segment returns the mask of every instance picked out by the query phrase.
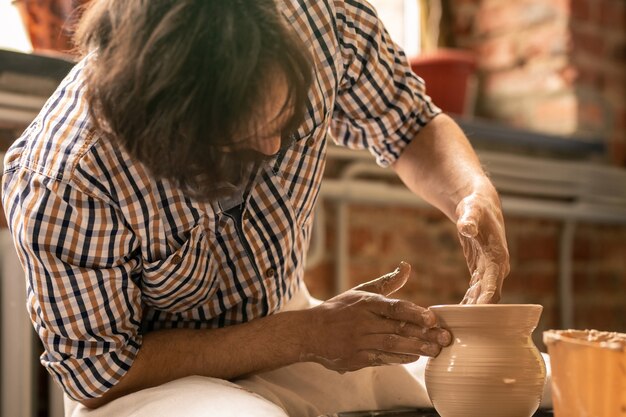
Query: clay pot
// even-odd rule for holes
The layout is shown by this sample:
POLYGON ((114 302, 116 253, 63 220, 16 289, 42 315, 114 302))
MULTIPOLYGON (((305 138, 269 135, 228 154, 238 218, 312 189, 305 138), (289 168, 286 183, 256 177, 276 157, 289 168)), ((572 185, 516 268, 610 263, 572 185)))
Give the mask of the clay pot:
POLYGON ((626 416, 626 334, 593 330, 550 330, 543 333, 543 341, 547 345, 552 371, 552 394, 555 417, 586 416, 626 416))
POLYGON ((12 0, 18 10, 25 26, 34 51, 47 53, 52 52, 70 53, 74 48, 71 40, 73 31, 80 16, 81 7, 90 0, 12 0))
POLYGON ((446 112, 466 116, 473 116, 477 92, 476 68, 477 64, 476 58, 472 52, 458 49, 440 49, 433 52, 417 56, 410 60, 411 69, 426 82, 426 92, 432 99, 434 103, 446 112))
POLYGON ((530 417, 539 407, 546 377, 546 368, 542 357, 531 338, 531 334, 537 325, 542 309, 540 305, 446 305, 430 307, 432 311, 438 316, 441 326, 450 330, 454 341, 435 358, 431 358, 426 366, 425 380, 428 394, 437 412, 443 417, 530 417))

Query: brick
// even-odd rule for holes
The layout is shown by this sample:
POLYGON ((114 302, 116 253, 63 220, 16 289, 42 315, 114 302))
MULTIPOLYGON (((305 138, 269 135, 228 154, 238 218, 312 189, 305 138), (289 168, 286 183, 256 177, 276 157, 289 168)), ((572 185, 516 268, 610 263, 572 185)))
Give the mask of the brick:
POLYGON ((620 314, 619 310, 616 306, 612 306, 603 304, 598 304, 596 305, 590 305, 585 308, 576 311, 575 319, 577 328, 583 328, 610 331, 616 331, 617 316, 620 314))
POLYGON ((557 13, 558 17, 565 18, 571 17, 572 4, 572 0, 548 0, 554 9, 557 13))
POLYGON ((560 15, 560 9, 562 9, 562 2, 539 0, 529 1, 525 5, 521 4, 523 2, 514 2, 516 3, 520 3, 521 9, 521 17, 522 27, 532 26, 540 23, 553 20, 560 15))
POLYGON ((612 106, 613 110, 616 128, 620 128, 620 123, 626 124, 623 111, 626 104, 626 67, 624 73, 620 74, 605 73, 603 89, 599 88, 604 94, 613 104, 612 106))
POLYGON ((496 32, 510 31, 517 26, 518 19, 516 15, 514 7, 508 7, 502 4, 497 4, 494 6, 490 6, 483 3, 477 13, 476 20, 476 34, 482 36, 496 32))
POLYGON ((404 259, 410 259, 415 257, 427 259, 432 259, 437 257, 438 253, 436 242, 426 233, 430 230, 422 230, 420 231, 414 230, 401 234, 395 239, 393 244, 389 253, 397 257, 404 259))
POLYGON ((491 99, 495 97, 517 97, 521 96, 525 97, 532 98, 542 93, 542 95, 566 91, 569 87, 568 80, 563 77, 563 71, 570 65, 567 59, 563 56, 556 56, 549 59, 530 60, 526 65, 507 70, 500 71, 484 74, 483 93, 487 99, 491 99))
POLYGON ((551 233, 544 230, 529 228, 526 232, 515 237, 515 245, 517 249, 516 253, 518 261, 523 262, 535 260, 555 260, 558 256, 557 246, 558 242, 556 237, 556 233, 551 233))
POLYGON ((503 292, 506 292, 508 294, 523 294, 527 292, 528 287, 528 283, 527 274, 522 271, 518 268, 512 268, 512 269, 509 275, 503 282, 503 292))
POLYGON ((568 65, 557 71, 558 74, 561 78, 564 84, 570 89, 576 85, 578 74, 577 69, 572 65, 568 65))
POLYGON ((578 294, 582 294, 589 293, 595 290, 595 284, 594 275, 589 273, 584 267, 580 267, 578 263, 574 264, 577 266, 573 272, 572 280, 573 282, 573 288, 574 292, 578 294))
POLYGON ((610 141, 609 148, 610 160, 613 165, 617 166, 626 167, 626 142, 623 138, 623 135, 619 135, 619 138, 614 138, 610 141))
POLYGON ((388 260, 379 259, 378 261, 370 258, 369 260, 362 260, 356 261, 355 259, 351 259, 348 269, 350 287, 372 280, 394 270, 397 265, 388 265, 388 260))
POLYGON ((588 261, 592 258, 591 243, 589 239, 581 236, 577 236, 574 241, 573 250, 573 257, 575 261, 588 261))
MULTIPOLYGON (((626 257, 624 256, 626 253, 626 228, 615 228, 612 234, 611 234, 599 244, 605 248, 601 251, 605 255, 605 259, 612 260, 621 265, 626 266, 626 257)), ((626 275, 625 273, 624 279, 626 279, 626 275)))
POLYGON ((411 272, 409 278, 403 288, 401 289, 401 293, 405 295, 410 294, 416 294, 427 293, 431 292, 433 287, 431 277, 429 273, 421 268, 419 264, 413 262, 411 272))
POLYGON ((526 1, 483 3, 482 7, 479 9, 476 21, 476 31, 478 35, 484 35, 498 33, 509 33, 517 29, 531 26, 554 19, 560 14, 560 10, 563 6, 561 2, 556 3, 557 7, 551 2, 536 0, 526 0, 526 1))
POLYGON ((601 0, 600 13, 600 19, 602 27, 619 30, 623 31, 626 26, 626 2, 623 0, 601 0))
POLYGON ((552 294, 556 293, 558 286, 558 274, 555 268, 551 267, 550 270, 537 271, 529 276, 528 283, 529 287, 528 290, 531 294, 546 295, 552 294))
POLYGON ((596 282, 599 292, 611 294, 618 294, 623 291, 624 286, 626 286, 626 280, 619 269, 620 268, 614 267, 606 267, 605 265, 605 270, 599 272, 596 277, 596 282))
POLYGON ((452 2, 455 8, 459 7, 468 6, 475 8, 482 0, 452 0, 452 2))
POLYGON ((374 255, 380 252, 381 246, 378 237, 371 228, 360 226, 362 227, 351 227, 348 232, 349 234, 349 247, 348 251, 350 256, 365 255, 374 255))
POLYGON ((514 41, 514 38, 510 36, 500 36, 484 41, 477 49, 478 62, 481 69, 490 71, 510 68, 516 66, 518 63, 518 58, 514 41))
POLYGON ((567 93, 554 96, 550 96, 537 99, 536 103, 532 107, 531 116, 529 122, 529 127, 542 131, 565 135, 575 133, 578 127, 578 101, 575 93, 567 93))
POLYGON ((606 39, 603 32, 598 28, 580 28, 574 25, 570 26, 572 45, 575 53, 585 53, 595 57, 604 58, 607 53, 607 48, 606 39))
POLYGON ((571 9, 572 17, 577 20, 583 21, 587 21, 591 20, 591 2, 594 0, 572 0, 571 5, 571 9))
POLYGON ((324 262, 313 268, 306 271, 304 279, 309 291, 313 297, 324 300, 330 298, 334 295, 335 281, 334 264, 330 262, 324 262))
POLYGON ((595 23, 599 24, 601 21, 601 15, 600 0, 572 0, 571 6, 571 10, 572 16, 575 20, 580 22, 595 23))
POLYGON ((590 87, 594 89, 601 90, 606 87, 607 81, 607 77, 604 71, 600 68, 583 65, 578 65, 575 70, 575 79, 576 85, 586 87, 590 87))
POLYGON ((501 99, 501 98, 486 97, 482 104, 480 114, 484 117, 502 122, 513 127, 523 128, 528 126, 527 120, 527 116, 524 104, 522 100, 512 100, 508 98, 501 99))
POLYGON ((604 98, 598 95, 593 94, 592 96, 579 95, 578 106, 578 120, 580 128, 597 131, 604 133, 610 128, 609 123, 608 106, 604 98))
POLYGON ((569 30, 564 21, 556 20, 526 30, 518 35, 518 52, 522 61, 555 55, 562 55, 568 53, 570 46, 570 37, 569 30))
POLYGON ((614 112, 615 116, 614 117, 615 123, 614 127, 615 133, 618 133, 618 131, 622 131, 626 130, 626 107, 622 106, 621 108, 617 108, 614 112))
POLYGON ((473 1, 461 1, 455 0, 453 8, 453 31, 458 41, 458 37, 470 37, 474 34, 475 20, 478 8, 477 4, 473 1))
POLYGON ((626 62, 626 38, 620 38, 622 39, 617 39, 608 46, 606 53, 608 58, 619 65, 623 67, 626 62))

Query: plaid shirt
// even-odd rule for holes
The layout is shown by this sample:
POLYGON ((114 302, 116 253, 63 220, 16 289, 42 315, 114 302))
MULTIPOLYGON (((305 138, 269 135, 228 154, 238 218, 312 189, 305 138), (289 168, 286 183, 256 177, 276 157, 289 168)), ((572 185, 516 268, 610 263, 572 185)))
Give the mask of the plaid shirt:
POLYGON ((290 148, 260 170, 246 193, 237 197, 208 204, 190 199, 168 181, 152 178, 141 164, 131 160, 126 152, 101 138, 91 122, 84 97, 84 60, 70 72, 33 122, 6 154, 3 178, 3 204, 27 280, 27 305, 33 324, 45 348, 41 361, 74 400, 100 396, 119 381, 130 367, 142 343, 142 334, 155 329, 179 327, 210 328, 232 325, 277 312, 302 282, 314 206, 324 170, 327 139, 332 136, 339 145, 371 151, 381 166, 391 165, 423 126, 439 112, 426 95, 423 82, 412 74, 403 53, 390 39, 371 7, 362 0, 284 0, 279 4, 287 20, 312 50, 316 60, 315 81, 309 96, 308 113, 290 148))

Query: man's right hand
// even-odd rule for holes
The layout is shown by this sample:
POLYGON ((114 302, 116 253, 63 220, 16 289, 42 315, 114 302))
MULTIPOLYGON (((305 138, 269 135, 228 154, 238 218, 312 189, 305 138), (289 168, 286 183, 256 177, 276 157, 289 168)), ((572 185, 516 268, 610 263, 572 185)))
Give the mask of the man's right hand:
POLYGON ((431 311, 407 301, 387 297, 400 289, 407 281, 411 268, 409 264, 402 262, 395 271, 347 291, 311 309, 312 321, 308 333, 310 350, 302 353, 301 360, 318 362, 327 368, 341 372, 358 370, 364 367, 416 361, 421 355, 436 356, 442 347, 451 344, 451 336, 448 331, 439 327, 435 315, 431 311))
POLYGON ((438 327, 433 313, 410 302, 386 298, 403 286, 408 278, 410 266, 403 262, 396 271, 341 294, 312 309, 291 311, 271 315, 241 324, 214 329, 164 329, 144 334, 142 345, 131 367, 118 383, 100 397, 81 401, 88 408, 97 408, 121 396, 191 375, 201 375, 229 380, 240 378, 251 373, 275 369, 301 361, 314 361, 339 372, 361 369, 366 366, 413 362, 421 355, 435 356, 442 346, 449 344, 451 335, 438 327), (252 343, 256 349, 249 349, 252 343))

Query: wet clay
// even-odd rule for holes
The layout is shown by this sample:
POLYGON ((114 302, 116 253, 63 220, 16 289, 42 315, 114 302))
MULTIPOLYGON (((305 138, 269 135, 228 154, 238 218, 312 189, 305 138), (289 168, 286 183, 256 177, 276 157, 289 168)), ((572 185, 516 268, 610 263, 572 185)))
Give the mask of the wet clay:
POLYGON ((547 371, 542 357, 532 341, 531 334, 537 325, 542 309, 540 305, 490 305, 458 305, 436 306, 430 308, 437 316, 442 327, 451 331, 453 340, 451 345, 443 349, 437 357, 429 359, 425 376, 427 390, 430 398, 438 413, 443 417, 530 417, 539 408, 547 371))
POLYGON ((593 330, 564 330, 560 331, 554 331, 546 332, 544 338, 546 343, 552 343, 556 341, 565 339, 582 341, 583 342, 588 342, 600 348, 614 349, 622 351, 626 349, 626 334, 622 333, 593 330))

